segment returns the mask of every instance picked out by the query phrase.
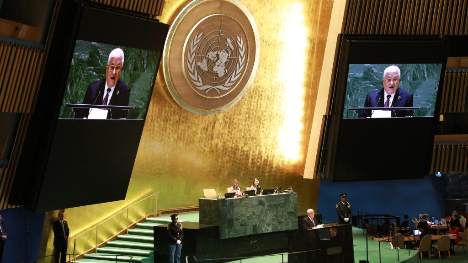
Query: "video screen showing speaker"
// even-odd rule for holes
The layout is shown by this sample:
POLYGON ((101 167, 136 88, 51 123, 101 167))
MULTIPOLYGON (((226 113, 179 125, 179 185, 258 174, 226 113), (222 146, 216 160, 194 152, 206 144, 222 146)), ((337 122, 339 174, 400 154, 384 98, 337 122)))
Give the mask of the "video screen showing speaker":
POLYGON ((169 26, 160 22, 149 15, 142 14, 85 1, 64 0, 59 4, 60 8, 34 113, 31 119, 16 176, 11 203, 22 205, 33 211, 46 211, 119 200, 125 198, 153 90, 169 26))
POLYGON ((401 117, 433 117, 441 73, 442 64, 403 64, 394 63, 390 64, 349 64, 344 105, 343 118, 353 119, 358 118, 378 118, 401 117))
POLYGON ((144 119, 149 102, 160 57, 159 52, 155 51, 82 40, 76 41, 67 81, 66 87, 59 118, 104 119, 144 119), (104 106, 114 106, 110 109, 104 106))
POLYGON ((444 39, 432 36, 409 37, 401 36, 363 36, 341 35, 336 61, 328 119, 325 145, 326 153, 322 155, 326 162, 326 172, 332 181, 385 180, 420 178, 428 174, 434 135, 438 122, 438 111, 447 56, 447 44, 444 39))

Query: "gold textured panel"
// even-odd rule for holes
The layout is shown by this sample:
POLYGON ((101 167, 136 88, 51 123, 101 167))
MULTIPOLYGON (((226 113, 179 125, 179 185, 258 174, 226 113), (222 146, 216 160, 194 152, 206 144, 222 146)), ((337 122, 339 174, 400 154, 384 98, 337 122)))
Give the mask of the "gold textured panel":
POLYGON ((141 13, 148 14, 154 17, 161 15, 162 9, 164 5, 165 0, 91 0, 91 1, 106 5, 124 9, 141 13))
POLYGON ((441 86, 442 90, 442 94, 440 112, 443 113, 460 113, 467 112, 466 98, 467 94, 468 86, 468 71, 464 70, 447 70, 445 73, 443 86, 441 86))
POLYGON ((467 34, 468 30, 468 17, 466 8, 467 4, 467 0, 406 0, 402 1, 398 0, 348 0, 343 32, 349 34, 374 34, 391 35, 395 34, 406 35, 460 35, 467 34))
POLYGON ((43 51, 38 49, 24 46, 3 41, 0 41, 0 112, 10 112, 21 113, 30 112, 32 108, 31 102, 35 96, 39 74, 42 65, 43 51), (26 73, 28 77, 24 77, 26 73))
POLYGON ((464 138, 456 138, 464 135, 444 135, 442 136, 438 136, 440 140, 436 139, 436 144, 439 145, 434 145, 430 173, 434 174, 440 171, 440 172, 445 174, 450 173, 465 173, 467 172, 465 160, 467 159, 466 153, 467 143, 459 144, 452 144, 450 143, 446 144, 444 143, 464 140, 464 138), (437 144, 442 142, 443 144, 437 144))

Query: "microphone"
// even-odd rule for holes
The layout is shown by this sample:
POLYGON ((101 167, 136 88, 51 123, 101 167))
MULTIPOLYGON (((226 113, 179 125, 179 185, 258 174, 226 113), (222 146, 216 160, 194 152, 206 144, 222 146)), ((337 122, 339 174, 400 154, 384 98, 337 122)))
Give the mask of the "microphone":
MULTIPOLYGON (((93 104, 94 105, 96 105, 96 103, 101 93, 100 89, 93 104)), ((89 108, 88 112, 88 116, 90 113, 92 108, 89 108)))
POLYGON ((101 93, 101 91, 100 89, 93 104, 97 104, 96 103, 101 93))
MULTIPOLYGON (((374 110, 371 110, 367 111, 366 112, 367 117, 371 117, 374 110), (370 112, 370 115, 369 113, 370 112)), ((373 107, 378 107, 379 102, 380 104, 381 96, 379 96, 377 101, 376 104, 375 103, 373 107)))

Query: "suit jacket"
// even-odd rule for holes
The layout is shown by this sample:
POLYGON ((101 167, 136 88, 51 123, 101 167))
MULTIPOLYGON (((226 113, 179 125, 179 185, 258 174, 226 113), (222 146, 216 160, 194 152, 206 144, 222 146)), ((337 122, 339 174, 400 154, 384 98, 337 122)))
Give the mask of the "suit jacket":
POLYGON ((67 241, 63 238, 65 237, 69 238, 69 229, 67 221, 64 220, 63 223, 63 229, 59 219, 53 222, 54 241, 54 246, 62 244, 62 242, 66 242, 67 241))
POLYGON ((176 244, 177 240, 181 240, 182 242, 183 236, 184 234, 182 224, 178 222, 176 226, 174 223, 170 223, 167 227, 169 240, 169 244, 176 244))
POLYGON ((302 219, 302 228, 305 229, 312 229, 312 228, 317 226, 319 224, 317 219, 315 218, 313 218, 313 223, 308 216, 307 216, 302 219))
MULTIPOLYGON (((93 104, 98 105, 102 104, 104 97, 105 93, 105 85, 106 81, 104 78, 103 80, 99 80, 90 84, 88 88, 82 103, 85 104, 93 104)), ((110 101, 108 105, 124 106, 128 106, 129 102, 130 92, 131 90, 129 86, 121 80, 119 79, 115 87, 110 101)), ((107 119, 112 119, 127 118, 128 110, 110 110, 108 114, 107 119)), ((87 109, 77 109, 75 112, 75 118, 83 118, 88 116, 89 110, 87 109)))
MULTIPOLYGON (((413 94, 406 90, 399 87, 395 94, 391 107, 413 107, 413 94)), ((384 107, 384 105, 386 98, 384 98, 384 89, 382 89, 373 91, 367 94, 365 102, 364 107, 384 107)), ((413 116, 413 110, 391 110, 391 117, 400 117, 413 116)), ((360 117, 371 117, 372 113, 372 110, 361 111, 359 118, 360 117)))
POLYGON ((3 221, 0 221, 0 238, 1 240, 1 236, 6 235, 7 235, 7 232, 5 224, 3 221))
POLYGON ((350 223, 350 219, 348 222, 344 221, 344 218, 350 218, 351 216, 351 206, 349 202, 345 202, 345 204, 343 204, 340 200, 340 202, 336 204, 336 209, 340 225, 341 224, 348 224, 350 223))

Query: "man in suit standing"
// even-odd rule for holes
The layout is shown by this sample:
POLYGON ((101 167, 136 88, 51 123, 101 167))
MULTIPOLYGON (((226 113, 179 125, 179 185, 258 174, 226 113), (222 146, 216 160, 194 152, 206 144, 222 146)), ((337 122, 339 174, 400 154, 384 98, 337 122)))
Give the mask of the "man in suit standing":
MULTIPOLYGON (((120 79, 124 63, 124 54, 122 49, 116 48, 109 54, 108 63, 106 66, 106 78, 92 83, 89 85, 82 104, 107 105, 124 106, 128 106, 129 102, 130 92, 129 86, 120 79)), ((128 112, 125 110, 108 110, 107 119, 117 119, 126 118, 128 112)), ((86 109, 82 110, 79 109, 75 111, 75 118, 88 118, 90 110, 86 109)))
POLYGON ((69 229, 67 221, 64 221, 64 214, 63 212, 59 212, 58 216, 58 220, 57 220, 53 223, 54 241, 54 247, 55 249, 54 253, 55 263, 65 263, 66 261, 66 257, 68 242, 69 233, 69 229), (60 257, 60 262, 59 260, 60 257))
POLYGON ((7 233, 6 229, 5 224, 2 219, 2 217, 0 214, 0 236, 1 234, 0 243, 0 263, 4 262, 3 261, 3 249, 4 251, 5 242, 7 238, 7 233))
POLYGON ((341 201, 336 204, 336 209, 338 217, 338 220, 339 224, 349 224, 350 222, 351 211, 351 207, 350 203, 346 201, 347 194, 342 194, 340 195, 341 201))
POLYGON ((317 219, 314 217, 315 213, 313 209, 308 209, 307 212, 307 216, 303 218, 302 223, 302 228, 306 230, 309 230, 314 229, 317 227, 318 223, 317 219))
MULTIPOLYGON (((373 91, 367 94, 365 102, 364 107, 413 107, 413 94, 406 90, 399 87, 401 80, 400 69, 396 66, 388 66, 384 71, 383 77, 382 81, 383 87, 382 89, 373 91)), ((413 116, 413 110, 391 110, 391 117, 402 117, 413 116)), ((372 109, 360 112, 360 117, 371 117, 373 113, 372 109)))

